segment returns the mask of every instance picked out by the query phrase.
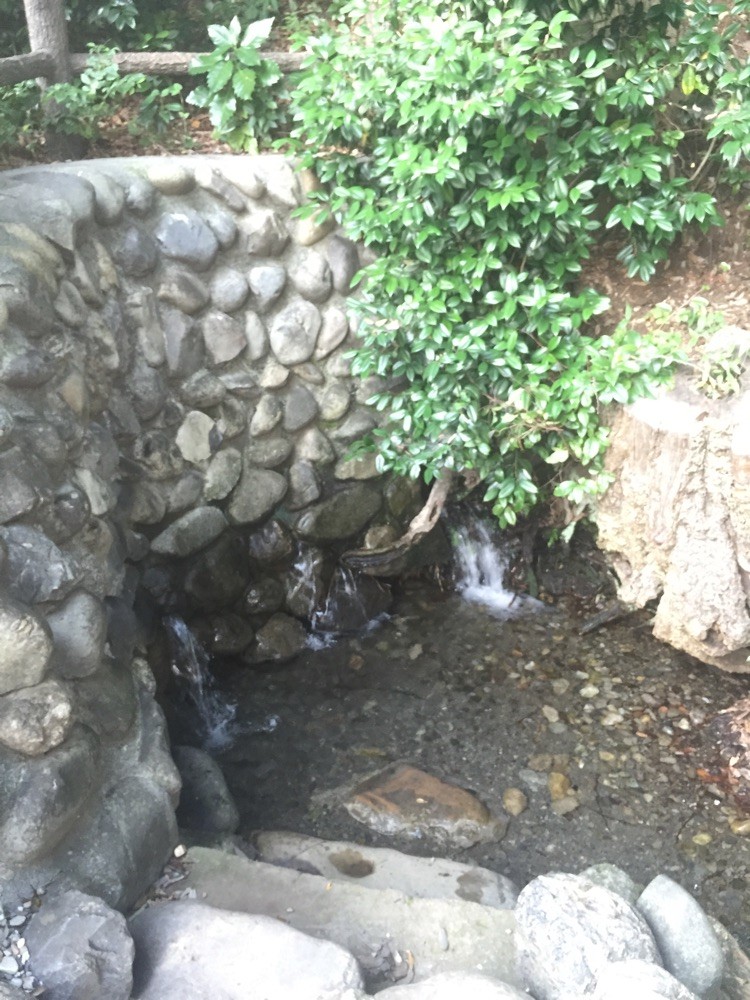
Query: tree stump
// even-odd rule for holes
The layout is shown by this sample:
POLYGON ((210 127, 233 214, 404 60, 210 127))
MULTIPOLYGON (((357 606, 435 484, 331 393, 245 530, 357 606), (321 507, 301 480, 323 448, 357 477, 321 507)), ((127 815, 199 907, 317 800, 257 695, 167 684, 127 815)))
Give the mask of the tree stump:
MULTIPOLYGON (((624 408, 614 415, 606 466, 616 479, 600 502, 596 516, 600 547, 608 554, 619 579, 619 598, 638 607, 658 600, 653 635, 703 661, 733 672, 750 672, 750 444, 750 377, 744 376, 739 391, 717 398, 708 398, 699 391, 694 378, 685 372, 678 374, 673 388, 624 408)), ((744 352, 750 351, 750 332, 728 327, 719 336, 733 338, 744 352)))

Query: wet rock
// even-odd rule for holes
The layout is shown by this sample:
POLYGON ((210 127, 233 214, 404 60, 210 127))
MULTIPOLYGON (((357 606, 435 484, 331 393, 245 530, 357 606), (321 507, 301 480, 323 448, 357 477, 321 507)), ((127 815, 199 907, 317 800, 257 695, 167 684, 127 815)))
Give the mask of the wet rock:
POLYGON ((300 460, 293 463, 289 471, 289 493, 286 499, 286 506, 293 511, 298 510, 314 502, 320 497, 321 491, 317 476, 313 465, 309 461, 300 460))
POLYGON ((210 283, 210 292, 213 305, 218 309, 227 313, 233 313, 242 307, 249 293, 248 281, 241 273, 232 268, 224 267, 215 271, 210 283))
POLYGON ((250 422, 249 428, 251 435, 257 436, 266 434, 272 430, 281 422, 284 412, 281 400, 276 396, 268 394, 261 398, 250 422))
POLYGON ((310 424, 318 414, 318 405, 315 399, 308 389, 298 384, 293 386, 287 395, 284 403, 283 424, 285 432, 293 433, 310 424))
POLYGON ((650 926, 667 970, 689 989, 708 1000, 718 996, 723 972, 723 957, 720 943, 703 910, 690 894, 666 875, 659 875, 650 882, 638 899, 636 906, 650 926))
POLYGON ((220 365, 237 357, 247 348, 247 341, 244 330, 238 321, 222 312, 214 310, 207 314, 203 319, 201 324, 206 350, 213 364, 220 365))
POLYGON ((370 889, 395 889, 413 898, 454 899, 470 901, 490 907, 513 910, 519 890, 509 879, 487 869, 440 858, 424 858, 407 855, 397 851, 351 843, 323 840, 299 834, 284 832, 262 832, 254 836, 259 861, 307 872, 313 872, 327 879, 350 881, 370 889))
POLYGON ((21 757, 8 751, 0 755, 0 853, 5 863, 20 865, 49 853, 71 829, 79 818, 84 804, 91 794, 95 785, 97 772, 97 748, 94 738, 76 727, 63 744, 38 757, 21 757))
POLYGON ((698 1000, 697 995, 688 989, 668 972, 658 966, 646 961, 634 959, 612 963, 606 966, 597 980, 596 988, 592 994, 592 1000, 659 1000, 698 1000))
POLYGON ((425 836, 441 844, 467 848, 478 843, 490 842, 499 838, 503 829, 502 822, 492 817, 488 809, 471 793, 407 764, 394 764, 355 787, 343 804, 353 818, 378 832, 390 835, 425 836))
POLYGON ((213 232, 196 211, 189 209, 164 214, 157 223, 155 230, 155 236, 165 256, 190 265, 201 271, 205 271, 213 264, 219 249, 219 244, 213 232))
POLYGON ((529 1000, 528 995, 512 986, 497 979, 474 973, 457 971, 444 973, 429 978, 421 983, 396 986, 380 991, 378 996, 388 1000, 462 1000, 469 997, 473 1000, 529 1000))
POLYGON ((274 509, 283 498, 287 490, 287 482, 284 476, 266 469, 245 468, 237 485, 231 495, 227 511, 230 521, 236 524, 252 524, 261 520, 274 509))
POLYGON ((230 793, 220 767, 208 753, 193 746, 174 746, 173 756, 182 780, 182 788, 177 813, 177 819, 180 826, 188 829, 230 833, 235 833, 239 826, 239 815, 236 804, 230 793))
POLYGON ((270 341, 271 347, 279 363, 286 366, 296 365, 310 360, 314 352, 321 323, 321 316, 317 307, 310 302, 298 301, 285 307, 273 320, 270 331, 270 341))
POLYGON ((208 619, 202 637, 208 650, 214 655, 234 656, 238 655, 254 641, 255 635, 254 629, 244 616, 232 613, 221 613, 212 616, 208 619))
POLYGON ((191 315, 198 312, 207 305, 210 297, 209 289, 201 279, 187 269, 175 267, 168 267, 165 272, 159 284, 157 295, 159 299, 191 315))
POLYGON ((171 524, 152 541, 152 550, 160 554, 183 557, 199 551, 220 535, 228 525, 223 513, 217 507, 203 506, 190 511, 171 524))
POLYGON ((291 281, 300 295, 312 302, 320 303, 326 300, 331 293, 332 285, 331 271, 328 263, 322 255, 315 251, 310 250, 302 254, 290 273, 291 281))
POLYGON ((248 580, 248 566, 246 554, 242 545, 232 532, 227 532, 193 560, 186 574, 183 585, 186 593, 192 598, 197 607, 208 610, 230 607, 242 594, 248 580))
POLYGON ((285 595, 285 606, 290 613, 298 618, 309 621, 315 618, 317 627, 317 617, 315 613, 323 604, 326 591, 323 578, 324 558, 321 551, 312 547, 300 545, 293 565, 282 578, 285 595))
POLYGON ((76 705, 76 719, 93 732, 105 743, 117 741, 127 736, 134 722, 137 704, 135 687, 129 664, 118 665, 109 658, 96 673, 69 683, 76 705))
POLYGON ((610 962, 636 958, 661 966, 659 954, 651 931, 639 913, 619 896, 578 876, 558 873, 537 877, 522 890, 517 905, 519 968, 531 992, 540 1000, 558 1000, 581 997, 592 991, 598 978, 610 962), (571 940, 579 944, 571 949, 571 940))
POLYGON ((206 502, 224 499, 237 484, 242 470, 242 457, 240 452, 233 448, 226 448, 215 455, 210 462, 206 471, 203 492, 203 497, 206 502))
POLYGON ((77 581, 77 568, 73 560, 39 530, 22 525, 13 525, 0 528, 0 537, 4 541, 7 552, 5 568, 9 591, 12 597, 27 604, 31 604, 60 599, 72 590, 77 581))
POLYGON ((33 917, 25 931, 27 945, 31 954, 34 972, 45 983, 45 995, 52 1000, 82 1000, 86 998, 105 997, 109 1000, 128 1000, 133 984, 132 969, 134 946, 124 917, 99 899, 76 890, 71 890, 52 896, 45 897, 40 910, 33 917))
POLYGON ((249 255, 261 257, 274 257, 281 254, 289 240, 289 234, 277 213, 269 209, 257 209, 242 219, 240 224, 242 229, 246 234, 246 247, 249 255))
POLYGON ((272 662, 283 662, 293 658, 305 649, 307 641, 307 634, 301 624, 295 619, 282 613, 277 613, 272 616, 267 623, 260 628, 256 635, 256 643, 252 651, 252 661, 257 663, 272 662))
POLYGON ((250 983, 254 994, 267 1000, 287 1000, 291 997, 336 997, 349 988, 360 988, 362 981, 356 961, 347 951, 329 942, 317 940, 267 917, 221 911, 201 903, 182 901, 142 910, 131 920, 130 929, 136 944, 135 991, 140 1000, 183 1000, 187 996, 198 998, 222 996, 226 1000, 246 1000, 250 983), (216 954, 221 954, 221 962, 216 962, 216 954))
POLYGON ((250 269, 248 276, 249 286, 253 296, 254 305, 260 313, 265 313, 280 296, 286 283, 287 275, 284 267, 277 264, 257 265, 250 269))
POLYGON ((316 614, 314 622, 316 629, 327 632, 337 633, 358 632, 390 608, 393 597, 389 588, 372 577, 355 575, 350 570, 338 567, 332 576, 322 611, 316 614))
POLYGON ((350 290, 352 281, 360 266, 359 254, 356 245, 350 240, 336 233, 329 241, 327 247, 327 253, 333 280, 333 285, 336 291, 342 294, 347 294, 350 290))
POLYGON ((192 410, 187 414, 176 435, 176 444, 184 459, 190 463, 197 464, 207 461, 220 442, 220 437, 215 423, 208 415, 198 410, 192 410))
POLYGON ((58 681, 50 680, 37 685, 0 696, 0 742, 10 749, 23 754, 34 756, 45 753, 62 743, 70 730, 73 721, 72 714, 73 707, 68 693, 58 681))
POLYGON ((158 247, 151 235, 143 227, 136 225, 130 225, 119 234, 113 246, 113 257, 121 271, 130 277, 139 278, 145 277, 153 271, 157 263, 158 257, 158 247))
MULTIPOLYGON (((71 843, 70 879, 90 892, 95 892, 110 905, 123 910, 130 909, 160 874, 177 841, 178 836, 171 794, 157 779, 150 761, 121 752, 121 757, 129 761, 130 775, 124 777, 97 801, 97 808, 89 826, 77 832, 71 843)), ((171 764, 170 773, 175 771, 171 764)))
POLYGON ((53 663, 56 671, 63 677, 70 679, 87 676, 97 671, 101 665, 107 636, 107 619, 103 603, 91 594, 81 591, 77 591, 47 614, 47 619, 54 641, 53 663))
POLYGON ((349 538, 361 531, 380 508, 382 501, 379 491, 362 483, 345 488, 318 504, 306 510, 299 516, 295 525, 296 532, 303 538, 320 542, 349 538))
POLYGON ((271 564, 280 562, 290 556, 294 549, 294 539, 288 528, 279 521, 271 520, 249 535, 247 541, 249 558, 258 564, 271 564))
POLYGON ((265 615, 272 614, 280 610, 284 603, 284 587, 278 579, 271 577, 263 577, 256 580, 246 589, 243 599, 243 608, 248 615, 265 615))

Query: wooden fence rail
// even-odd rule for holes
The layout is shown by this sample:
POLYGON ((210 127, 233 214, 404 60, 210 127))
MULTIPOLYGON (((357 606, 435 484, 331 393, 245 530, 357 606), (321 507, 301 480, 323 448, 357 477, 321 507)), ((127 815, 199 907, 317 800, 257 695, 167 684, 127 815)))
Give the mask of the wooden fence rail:
MULTIPOLYGON (((173 76, 187 75, 189 66, 202 53, 182 52, 126 52, 114 54, 115 61, 122 73, 142 72, 147 74, 173 76)), ((0 59, 0 85, 9 85, 29 79, 50 77, 54 74, 55 62, 52 53, 40 48, 31 53, 0 59)), ((292 72, 300 67, 305 55, 301 53, 293 53, 268 51, 263 53, 266 57, 275 60, 284 73, 292 72)), ((69 56, 70 70, 77 76, 86 68, 89 54, 74 53, 69 56)))

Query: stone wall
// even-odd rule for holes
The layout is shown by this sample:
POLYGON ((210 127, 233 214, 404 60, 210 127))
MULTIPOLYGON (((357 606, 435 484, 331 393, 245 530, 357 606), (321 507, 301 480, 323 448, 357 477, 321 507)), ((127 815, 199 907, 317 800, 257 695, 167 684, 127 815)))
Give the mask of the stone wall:
MULTIPOLYGON (((360 262, 357 247, 328 225, 292 216, 312 179, 281 158, 196 157, 79 163, 7 172, 0 177, 0 893, 6 901, 49 879, 74 885, 124 908, 158 872, 175 841, 174 804, 179 790, 145 653, 165 610, 191 618, 212 650, 254 662, 281 659, 301 648, 310 619, 325 620, 329 588, 351 589, 335 559, 344 547, 395 537, 420 502, 415 487, 381 480, 371 458, 351 460, 347 448, 376 422, 365 403, 374 386, 351 379, 347 354, 354 340, 344 301, 360 262)), ((388 592, 369 580, 350 608, 352 616, 382 608, 388 592)))

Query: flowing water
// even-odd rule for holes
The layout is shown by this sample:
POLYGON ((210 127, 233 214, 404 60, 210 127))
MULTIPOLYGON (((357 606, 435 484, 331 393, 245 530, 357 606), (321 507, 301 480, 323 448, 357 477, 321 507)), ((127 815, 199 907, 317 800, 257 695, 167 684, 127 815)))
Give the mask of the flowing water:
POLYGON ((374 629, 304 653, 288 664, 222 671, 220 686, 246 732, 217 755, 240 810, 243 831, 278 828, 431 854, 430 843, 381 836, 356 822, 327 794, 395 761, 407 761, 443 779, 474 791, 507 825, 501 840, 451 854, 501 871, 521 885, 544 871, 577 871, 598 861, 618 864, 643 884, 662 871, 682 884, 749 947, 750 909, 746 881, 750 870, 750 837, 737 834, 742 818, 715 773, 704 725, 715 713, 747 693, 747 680, 712 669, 653 640, 645 613, 582 636, 571 614, 514 597, 505 587, 504 555, 475 532, 462 552, 463 578, 455 594, 415 581, 405 584, 390 615, 374 629), (521 791, 527 806, 513 817, 503 809, 509 790, 521 791), (274 731, 262 728, 269 716, 279 720, 274 731))
POLYGON ((201 745, 208 750, 219 750, 229 746, 235 739, 239 731, 237 720, 237 705, 217 689, 210 667, 210 656, 182 619, 177 616, 168 616, 163 620, 170 642, 172 670, 194 710, 193 716, 201 745))

